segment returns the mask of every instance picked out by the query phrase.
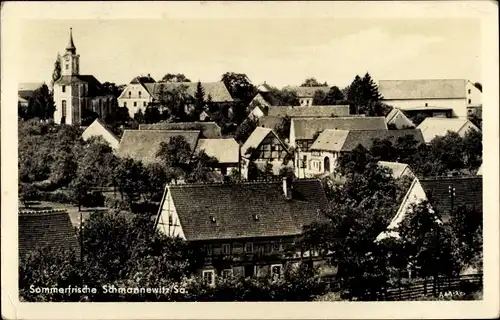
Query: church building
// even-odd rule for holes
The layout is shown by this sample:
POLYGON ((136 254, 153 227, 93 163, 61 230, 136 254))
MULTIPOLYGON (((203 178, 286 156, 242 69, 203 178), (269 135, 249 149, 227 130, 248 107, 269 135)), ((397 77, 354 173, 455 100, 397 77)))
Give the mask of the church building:
POLYGON ((80 75, 80 55, 76 53, 76 49, 72 35, 72 30, 70 27, 70 36, 68 44, 63 55, 58 55, 58 59, 61 68, 60 77, 54 83, 54 100, 56 108, 54 115, 54 121, 58 124, 75 124, 80 125, 85 115, 93 111, 102 119, 112 112, 117 105, 116 98, 104 88, 100 82, 93 75, 80 75))

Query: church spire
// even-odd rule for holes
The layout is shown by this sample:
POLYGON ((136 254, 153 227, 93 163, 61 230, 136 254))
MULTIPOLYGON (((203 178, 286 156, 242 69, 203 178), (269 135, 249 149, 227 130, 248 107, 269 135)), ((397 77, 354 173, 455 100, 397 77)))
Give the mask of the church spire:
POLYGON ((66 51, 69 51, 74 54, 75 52, 76 54, 76 48, 73 41, 72 32, 72 28, 70 28, 70 37, 69 42, 66 48, 66 51))

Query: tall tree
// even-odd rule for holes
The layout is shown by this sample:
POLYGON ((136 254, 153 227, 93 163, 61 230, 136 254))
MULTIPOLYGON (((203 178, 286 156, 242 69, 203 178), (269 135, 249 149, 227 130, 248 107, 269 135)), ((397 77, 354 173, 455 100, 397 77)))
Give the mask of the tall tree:
POLYGON ((161 115, 159 110, 158 107, 154 106, 155 105, 151 105, 146 107, 143 118, 143 121, 148 124, 155 123, 159 122, 161 119, 161 115))
POLYGON ((349 86, 347 90, 347 99, 352 108, 351 113, 359 114, 380 115, 383 113, 383 109, 380 103, 382 97, 378 91, 378 88, 368 72, 362 79, 358 74, 349 86))
POLYGON ((166 168, 180 169, 186 175, 189 171, 189 164, 192 154, 191 146, 190 145, 183 136, 174 136, 167 142, 162 142, 156 156, 166 168))
POLYGON ((167 73, 162 79, 162 81, 167 82, 192 82, 183 74, 175 74, 167 73))
POLYGON ((200 114, 203 112, 205 105, 204 97, 205 95, 205 91, 201 83, 199 82, 198 81, 194 97, 194 107, 193 114, 195 119, 199 119, 200 114))
POLYGON ((113 95, 114 97, 118 98, 121 94, 123 90, 124 89, 120 89, 120 86, 118 86, 114 83, 108 82, 104 82, 102 85, 105 92, 106 92, 113 95))
POLYGON ((53 118, 53 116, 55 109, 55 105, 52 94, 51 94, 47 85, 43 84, 41 87, 35 90, 29 99, 28 106, 26 113, 26 119, 32 118, 49 119, 53 118))
POLYGON ((301 87, 317 87, 326 86, 328 85, 327 82, 322 83, 324 84, 318 82, 314 77, 310 77, 312 78, 307 78, 301 85, 301 87))
POLYGON ((244 108, 248 105, 253 98, 257 92, 256 88, 250 81, 246 74, 240 73, 231 72, 227 72, 222 75, 221 81, 225 84, 234 100, 243 104, 244 108))

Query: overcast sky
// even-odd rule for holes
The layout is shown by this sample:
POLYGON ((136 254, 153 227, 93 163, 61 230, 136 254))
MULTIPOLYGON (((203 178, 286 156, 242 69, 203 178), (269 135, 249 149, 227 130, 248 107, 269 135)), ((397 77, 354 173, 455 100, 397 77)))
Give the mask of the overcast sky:
POLYGON ((471 19, 376 19, 302 18, 276 19, 272 18, 218 19, 191 18, 178 19, 166 17, 162 19, 29 20, 19 26, 16 51, 20 82, 50 81, 57 53, 63 53, 69 39, 69 27, 73 28, 74 41, 80 58, 80 73, 93 75, 102 82, 108 81, 120 84, 128 83, 135 76, 149 73, 158 81, 165 73, 183 73, 193 81, 218 81, 226 71, 246 73, 255 85, 266 81, 274 86, 299 85, 306 77, 314 77, 320 81, 343 87, 352 81, 355 75, 370 72, 376 81, 384 79, 462 78, 481 82, 481 42, 479 21, 471 19))

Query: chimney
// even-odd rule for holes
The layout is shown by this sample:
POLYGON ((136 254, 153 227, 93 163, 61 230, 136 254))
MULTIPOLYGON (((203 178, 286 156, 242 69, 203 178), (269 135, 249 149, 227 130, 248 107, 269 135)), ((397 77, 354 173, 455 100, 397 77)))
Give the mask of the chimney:
POLYGON ((291 199, 292 197, 292 183, 291 179, 287 177, 283 177, 283 191, 284 195, 287 199, 291 199))
POLYGON ((152 77, 150 75, 150 73, 147 74, 148 78, 152 77))

